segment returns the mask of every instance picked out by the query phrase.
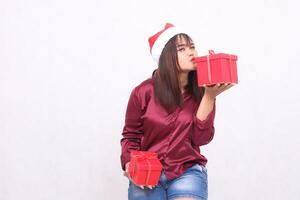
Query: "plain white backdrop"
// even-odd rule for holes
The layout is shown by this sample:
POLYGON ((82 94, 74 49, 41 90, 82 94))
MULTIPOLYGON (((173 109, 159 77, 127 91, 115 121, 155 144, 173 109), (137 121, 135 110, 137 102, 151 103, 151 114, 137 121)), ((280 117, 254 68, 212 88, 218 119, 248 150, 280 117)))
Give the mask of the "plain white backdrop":
POLYGON ((300 75, 299 12, 300 2, 295 0, 260 0, 244 1, 238 0, 218 1, 186 0, 153 1, 130 0, 125 1, 79 0, 0 0, 0 200, 80 200, 127 199, 127 179, 123 177, 120 162, 120 142, 128 98, 132 88, 150 76, 155 67, 149 52, 148 37, 163 27, 166 22, 170 22, 187 30, 195 41, 200 55, 206 55, 209 49, 213 49, 217 52, 232 53, 239 56, 238 64, 239 84, 217 98, 217 112, 215 122, 216 133, 214 139, 209 145, 202 147, 203 154, 208 158, 209 192, 209 200, 299 200, 300 161, 300 106, 299 73, 300 75))

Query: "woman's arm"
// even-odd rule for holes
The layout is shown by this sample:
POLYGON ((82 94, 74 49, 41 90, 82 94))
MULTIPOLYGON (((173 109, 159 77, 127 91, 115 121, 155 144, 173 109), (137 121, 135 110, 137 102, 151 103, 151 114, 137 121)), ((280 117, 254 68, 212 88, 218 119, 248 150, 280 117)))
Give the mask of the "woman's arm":
POLYGON ((213 109, 216 96, 233 86, 232 84, 217 84, 217 85, 205 87, 205 92, 198 109, 196 115, 199 120, 205 120, 209 114, 210 113, 211 113, 213 109))
POLYGON ((198 108, 196 116, 199 120, 203 121, 208 118, 207 117, 213 110, 214 105, 215 101, 215 98, 211 96, 207 95, 204 95, 202 99, 198 108))
POLYGON ((215 108, 215 104, 216 96, 222 92, 233 86, 224 84, 222 85, 218 85, 205 87, 205 92, 203 97, 199 105, 198 109, 196 113, 196 116, 194 116, 194 130, 191 137, 193 145, 199 146, 207 144, 213 139, 214 133, 215 131, 214 126, 215 108))
POLYGON ((122 168, 125 172, 126 168, 125 166, 130 160, 130 152, 133 150, 140 150, 141 140, 143 133, 142 126, 142 122, 141 118, 142 110, 138 96, 137 88, 135 88, 132 92, 129 99, 127 107, 125 119, 125 123, 122 134, 121 145, 122 149, 121 158, 121 162, 122 168))

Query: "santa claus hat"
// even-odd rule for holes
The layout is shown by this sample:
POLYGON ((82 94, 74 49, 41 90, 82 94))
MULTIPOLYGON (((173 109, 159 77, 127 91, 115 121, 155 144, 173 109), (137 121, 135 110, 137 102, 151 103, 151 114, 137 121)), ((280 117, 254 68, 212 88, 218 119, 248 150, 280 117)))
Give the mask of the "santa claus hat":
POLYGON ((152 36, 148 38, 150 48, 150 52, 155 62, 158 64, 159 60, 161 54, 163 49, 169 40, 173 37, 178 34, 183 33, 180 29, 176 27, 172 24, 168 23, 166 23, 164 29, 158 32, 152 36))

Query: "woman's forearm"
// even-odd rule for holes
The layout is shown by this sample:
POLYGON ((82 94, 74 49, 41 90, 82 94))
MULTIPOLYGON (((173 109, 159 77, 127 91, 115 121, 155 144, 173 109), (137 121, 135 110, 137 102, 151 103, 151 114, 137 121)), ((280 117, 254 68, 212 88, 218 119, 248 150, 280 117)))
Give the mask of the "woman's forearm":
POLYGON ((206 119, 210 112, 213 110, 215 98, 205 94, 204 95, 201 101, 197 111, 196 117, 200 120, 202 120, 202 121, 206 119))

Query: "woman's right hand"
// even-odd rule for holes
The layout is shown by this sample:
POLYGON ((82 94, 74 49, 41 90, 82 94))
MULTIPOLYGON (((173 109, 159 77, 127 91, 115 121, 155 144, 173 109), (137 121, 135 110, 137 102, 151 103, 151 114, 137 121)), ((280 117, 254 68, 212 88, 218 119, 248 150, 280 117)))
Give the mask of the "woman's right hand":
MULTIPOLYGON (((131 163, 127 162, 125 166, 125 170, 123 174, 125 176, 133 183, 137 186, 141 188, 141 189, 145 189, 146 188, 142 185, 137 185, 131 178, 129 172, 129 164, 131 163)), ((154 188, 150 185, 146 186, 151 189, 154 188)))

